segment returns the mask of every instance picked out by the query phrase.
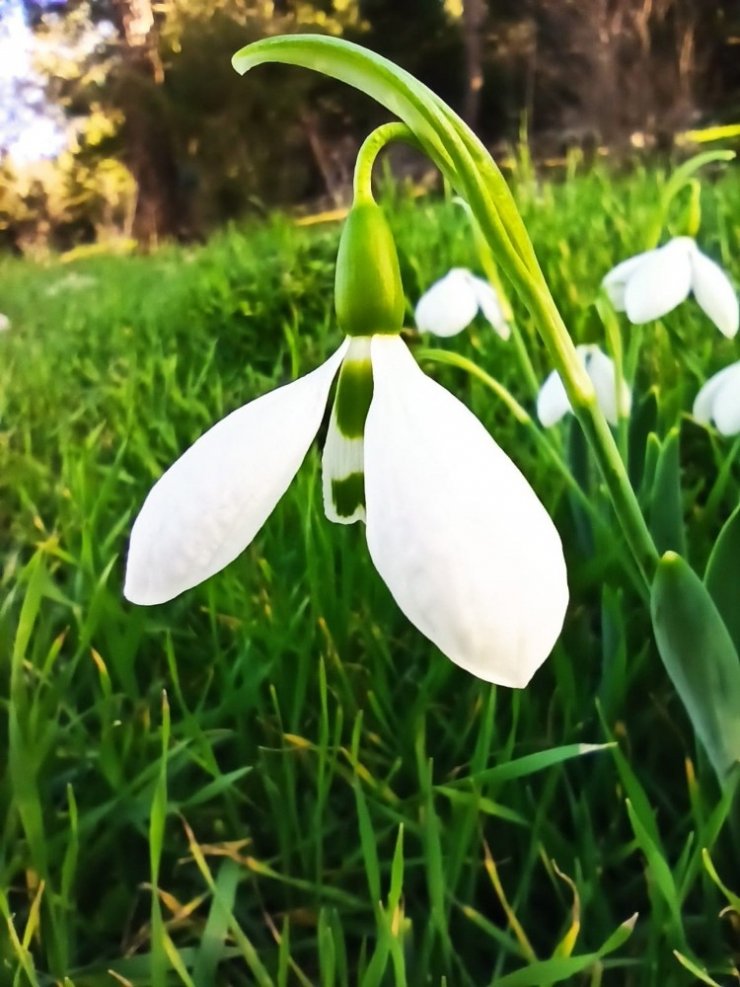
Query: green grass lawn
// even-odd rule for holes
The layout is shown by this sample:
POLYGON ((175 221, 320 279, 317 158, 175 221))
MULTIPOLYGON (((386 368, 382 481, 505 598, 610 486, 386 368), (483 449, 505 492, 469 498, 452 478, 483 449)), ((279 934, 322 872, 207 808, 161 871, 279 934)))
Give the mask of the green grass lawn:
MULTIPOLYGON (((467 402, 524 472, 558 524, 568 560, 571 602, 564 632, 552 655, 524 692, 492 687, 457 669, 406 621, 368 559, 362 526, 332 526, 323 517, 317 448, 253 544, 228 569, 168 604, 144 609, 126 603, 121 592, 128 532, 152 481, 208 426, 249 399, 318 365, 340 341, 332 310, 337 226, 302 231, 278 220, 270 226, 224 231, 202 247, 165 248, 149 257, 94 257, 69 263, 0 261, 0 308, 13 322, 0 347, 0 984, 355 985, 647 985, 735 984, 740 918, 739 879, 740 812, 722 792, 656 653, 646 603, 592 463, 572 418, 548 433, 517 421, 489 389, 457 368, 426 362, 425 369, 467 402)), ((724 339, 692 301, 642 330, 613 315, 597 289, 607 269, 643 247, 665 174, 655 170, 616 180, 598 171, 555 184, 520 179, 516 194, 552 291, 575 341, 604 343, 607 328, 637 357, 632 420, 617 437, 654 533, 687 539, 687 556, 700 573, 740 490, 739 446, 690 420, 692 398, 707 375, 739 358, 738 342, 724 339), (680 428, 681 510, 686 532, 668 532, 654 462, 674 428, 680 428)), ((462 209, 437 200, 409 201, 398 191, 385 200, 401 257, 410 326, 418 294, 453 264, 479 269, 462 209)), ((703 189, 700 245, 740 283, 740 186, 736 169, 703 189)), ((508 344, 479 319, 469 333, 438 345, 473 359, 532 412, 535 396, 508 344)), ((531 319, 511 300, 538 378, 551 369, 531 319)), ((681 199, 671 214, 674 233, 682 233, 681 199)))

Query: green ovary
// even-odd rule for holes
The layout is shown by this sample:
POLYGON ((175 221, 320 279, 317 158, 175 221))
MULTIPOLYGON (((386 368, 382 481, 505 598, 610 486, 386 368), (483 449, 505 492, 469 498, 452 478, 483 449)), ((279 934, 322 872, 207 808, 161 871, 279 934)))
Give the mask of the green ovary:
POLYGON ((337 425, 342 436, 348 439, 362 439, 364 432, 364 425, 371 402, 373 390, 372 367, 369 359, 357 360, 346 359, 340 371, 335 401, 337 425))

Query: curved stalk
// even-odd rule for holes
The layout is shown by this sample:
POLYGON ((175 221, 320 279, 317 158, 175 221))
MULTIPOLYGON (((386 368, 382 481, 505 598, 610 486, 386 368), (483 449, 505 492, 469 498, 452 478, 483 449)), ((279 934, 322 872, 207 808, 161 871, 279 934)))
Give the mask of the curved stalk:
POLYGON ((523 221, 501 172, 478 138, 442 100, 410 74, 383 57, 342 39, 305 35, 269 38, 249 45, 234 55, 233 65, 240 74, 261 63, 271 61, 302 65, 348 83, 374 98, 402 120, 457 193, 465 197, 502 270, 529 308, 555 368, 560 374, 573 409, 591 447, 630 550, 646 583, 650 585, 658 563, 658 552, 651 537, 610 429, 597 405, 594 390, 548 288, 523 221))

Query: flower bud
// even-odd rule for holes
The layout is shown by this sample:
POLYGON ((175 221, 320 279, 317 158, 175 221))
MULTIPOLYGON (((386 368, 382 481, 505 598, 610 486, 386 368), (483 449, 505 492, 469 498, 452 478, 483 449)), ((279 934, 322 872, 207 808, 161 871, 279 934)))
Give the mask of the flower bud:
POLYGON ((340 330, 351 336, 368 336, 380 333, 397 334, 402 328, 405 303, 396 248, 390 228, 380 207, 374 201, 364 201, 353 206, 348 216, 341 236, 337 260, 335 283, 335 305, 340 330))

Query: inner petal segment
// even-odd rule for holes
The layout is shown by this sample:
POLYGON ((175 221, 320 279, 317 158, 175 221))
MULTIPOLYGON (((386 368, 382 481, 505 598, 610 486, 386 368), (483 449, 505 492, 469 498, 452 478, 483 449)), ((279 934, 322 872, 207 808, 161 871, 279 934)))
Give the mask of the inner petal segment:
POLYGON ((341 368, 322 461, 322 476, 324 507, 327 518, 337 523, 349 524, 365 518, 364 463, 364 433, 365 421, 372 397, 373 388, 372 369, 370 359, 370 337, 351 337, 349 348, 341 368))

